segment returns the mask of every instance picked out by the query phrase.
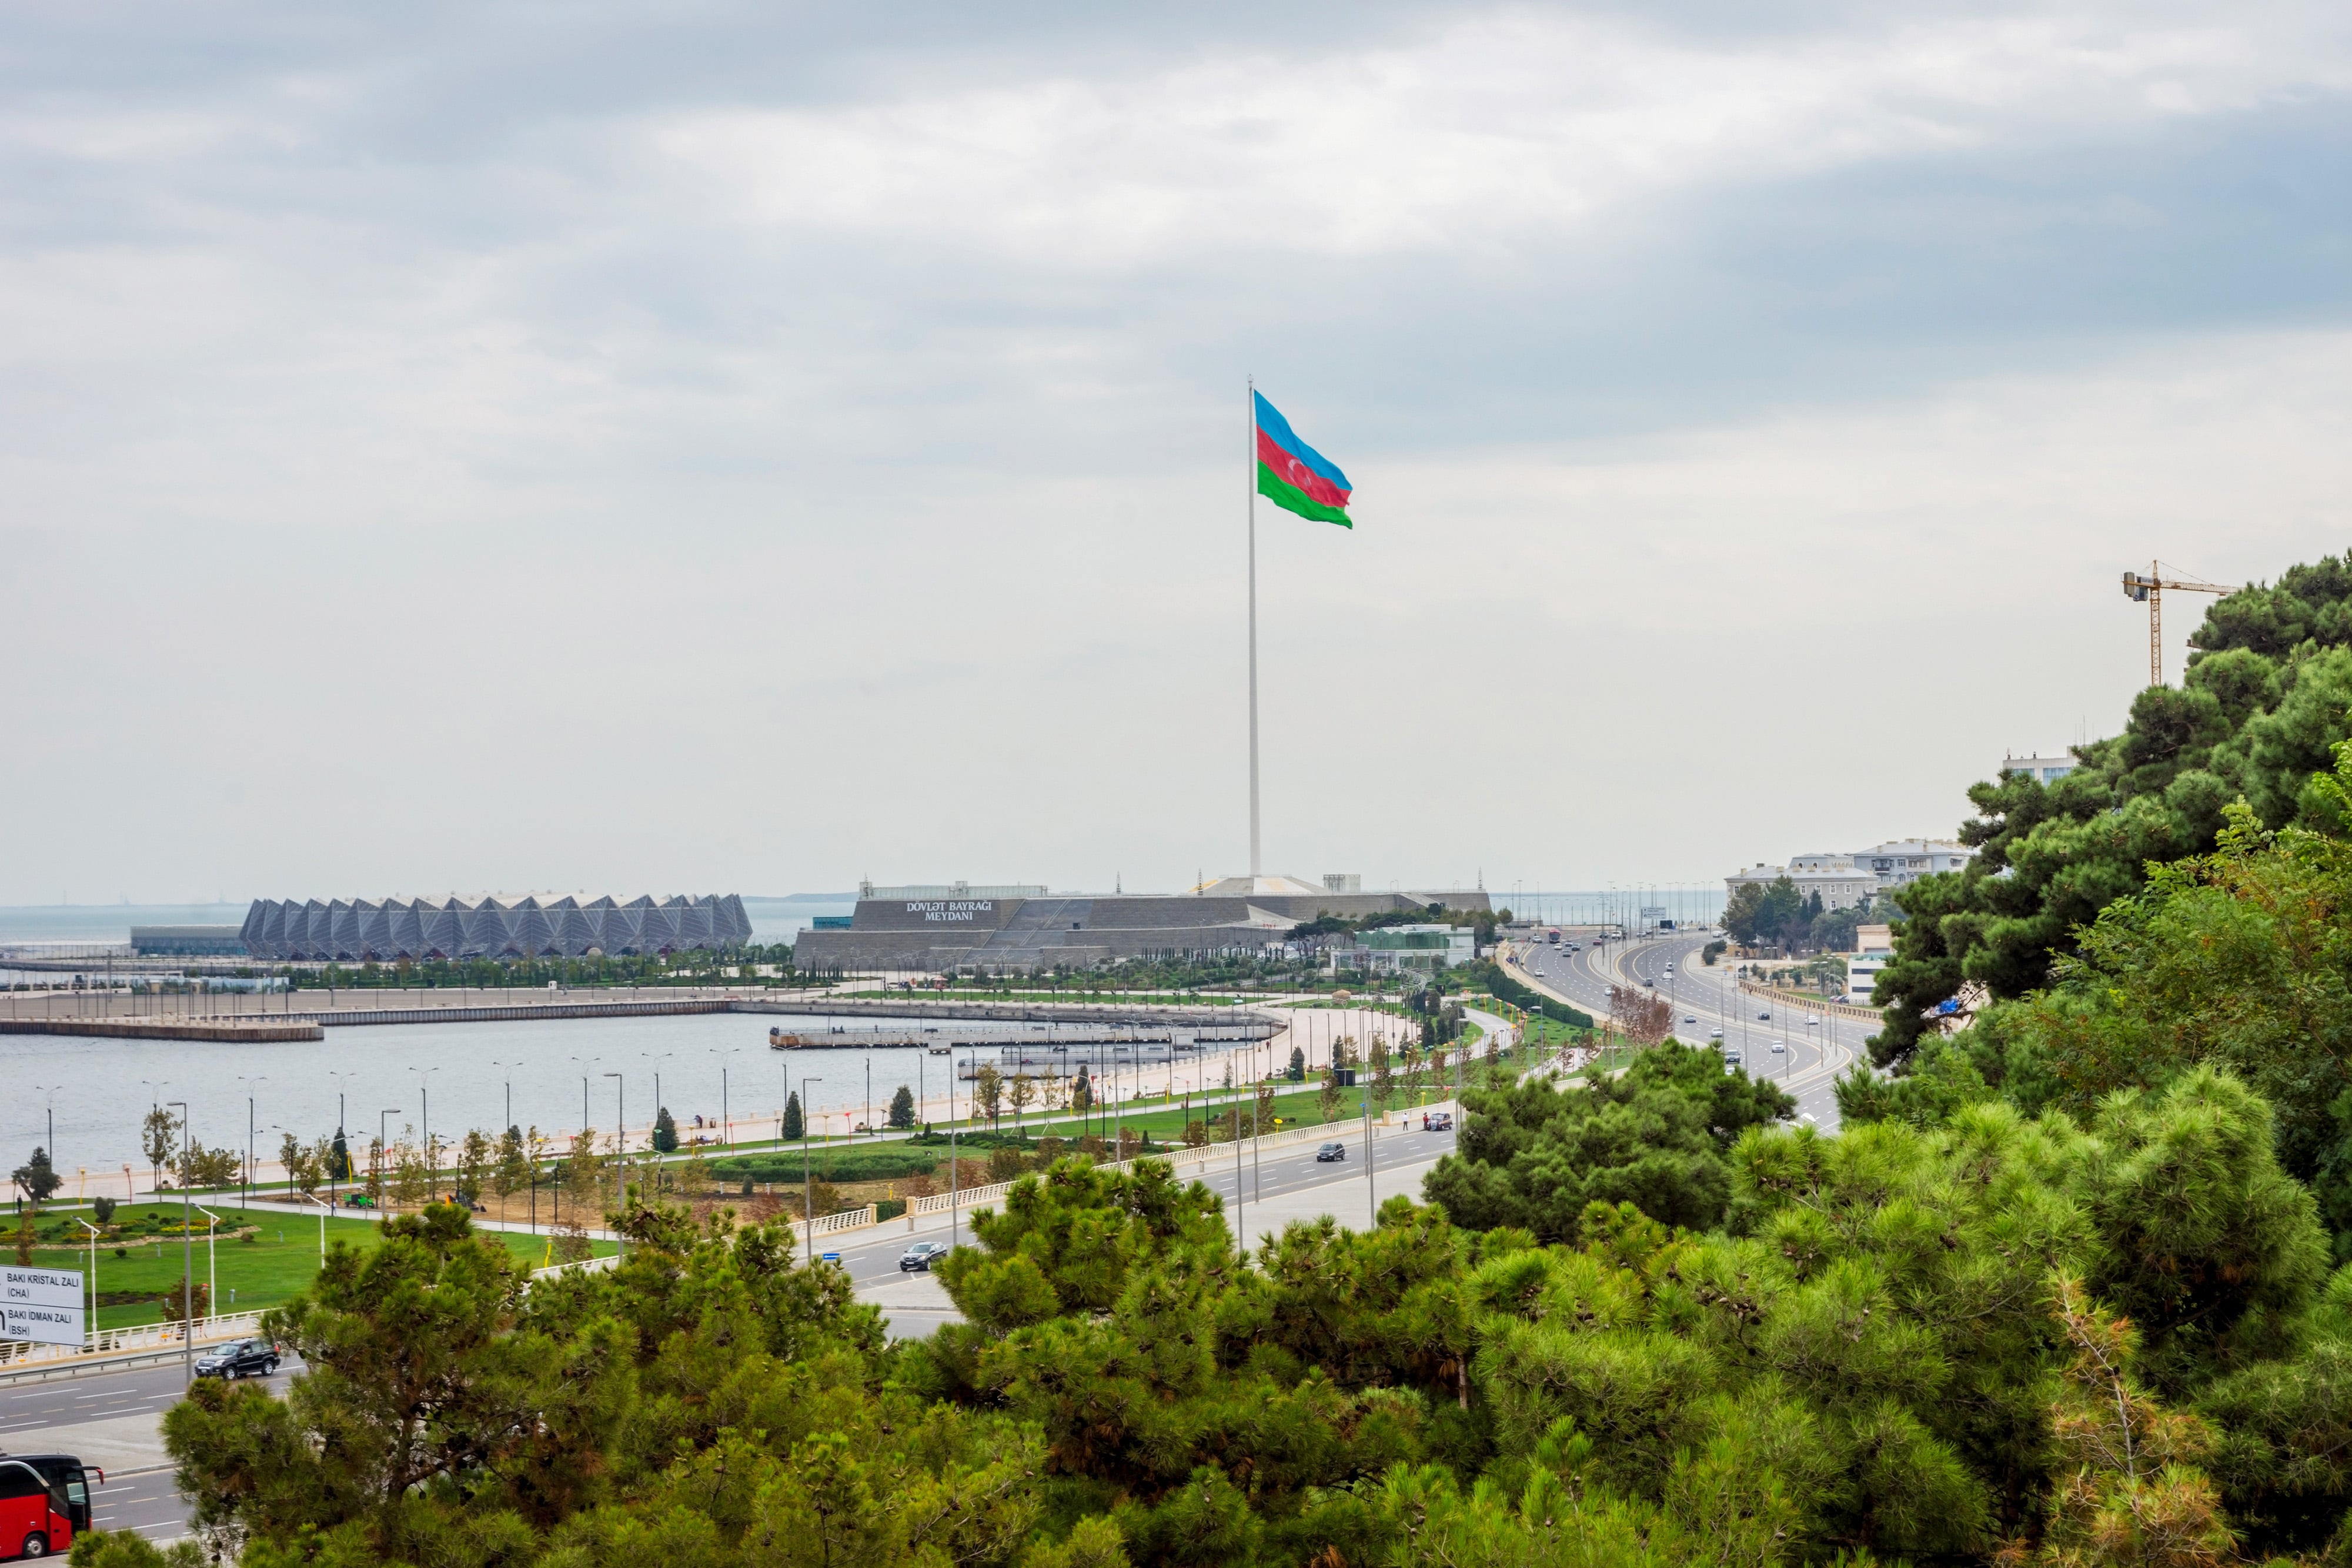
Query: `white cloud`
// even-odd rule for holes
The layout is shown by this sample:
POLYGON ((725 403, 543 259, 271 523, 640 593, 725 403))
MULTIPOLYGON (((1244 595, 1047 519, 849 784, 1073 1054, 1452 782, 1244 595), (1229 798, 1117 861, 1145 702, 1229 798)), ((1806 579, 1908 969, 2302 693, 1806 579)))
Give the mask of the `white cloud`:
MULTIPOLYGON (((1359 483, 1354 536, 1273 517, 1265 530, 1269 831, 1287 869, 1443 881, 1528 860, 1566 876, 1685 875, 1853 836, 1948 828, 1984 755, 2115 727, 2139 666, 2116 572, 2153 553, 2217 576, 2262 575, 2340 545, 2347 350, 2339 235, 2316 120, 2347 91, 2345 19, 2328 8, 1885 8, 1799 31, 1727 33, 1557 9, 1448 14, 1324 46, 1203 25, 1193 47, 881 50, 816 93, 675 57, 608 103, 469 35, 264 40, 237 71, 111 83, 99 46, 0 118, 0 662, 15 679, 0 820, 43 824, 5 841, 0 902, 77 887, 297 893, 438 885, 843 886, 862 873, 1168 885, 1231 863, 1240 811, 1239 376, 1251 368, 1359 483)), ((634 57, 589 34, 580 71, 635 83, 634 57)))
POLYGON ((1235 248, 1349 256, 1396 250, 1449 251, 1574 227, 1623 205, 1709 183, 1781 179, 1895 157, 2024 143, 2064 127, 2131 132, 2167 119, 2242 110, 2277 95, 2346 85, 2342 47, 2303 53, 2300 34, 2263 37, 2250 24, 2186 26, 2132 9, 2025 18, 1963 13, 1868 34, 1801 40, 1706 40, 1611 18, 1517 12, 1460 21, 1417 39, 1318 53, 1232 53, 1111 81, 1064 77, 819 109, 730 108, 677 111, 646 128, 651 147, 698 178, 698 204, 770 228, 907 236, 992 251, 1052 268, 1128 268, 1235 248))

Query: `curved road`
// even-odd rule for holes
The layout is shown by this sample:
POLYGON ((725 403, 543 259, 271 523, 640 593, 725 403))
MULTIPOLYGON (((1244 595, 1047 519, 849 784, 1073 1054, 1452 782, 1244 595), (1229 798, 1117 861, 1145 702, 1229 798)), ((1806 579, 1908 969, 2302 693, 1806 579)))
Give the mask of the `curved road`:
POLYGON ((1798 1100, 1798 1121, 1833 1131, 1840 1122, 1832 1084, 1856 1062, 1867 1059, 1863 1044, 1874 1030, 1870 1025, 1787 1002, 1738 992, 1730 964, 1702 965, 1697 954, 1713 934, 1668 934, 1594 944, 1577 935, 1568 938, 1586 943, 1581 952, 1539 943, 1514 945, 1510 957, 1526 977, 1597 1017, 1607 1015, 1611 985, 1654 989, 1675 1004, 1675 1035, 1691 1043, 1706 1043, 1716 1029, 1727 1053, 1737 1052, 1750 1073, 1774 1082, 1798 1100))

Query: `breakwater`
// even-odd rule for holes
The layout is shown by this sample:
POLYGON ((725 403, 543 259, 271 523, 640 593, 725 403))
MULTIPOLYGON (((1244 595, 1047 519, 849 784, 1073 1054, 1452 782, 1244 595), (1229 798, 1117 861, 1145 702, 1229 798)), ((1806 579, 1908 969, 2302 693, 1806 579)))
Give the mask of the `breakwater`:
POLYGON ((68 1018, 0 1019, 0 1034, 72 1036, 140 1040, 198 1040, 223 1043, 273 1043, 322 1040, 325 1030, 317 1021, 297 1019, 263 1022, 248 1020, 145 1020, 68 1018))

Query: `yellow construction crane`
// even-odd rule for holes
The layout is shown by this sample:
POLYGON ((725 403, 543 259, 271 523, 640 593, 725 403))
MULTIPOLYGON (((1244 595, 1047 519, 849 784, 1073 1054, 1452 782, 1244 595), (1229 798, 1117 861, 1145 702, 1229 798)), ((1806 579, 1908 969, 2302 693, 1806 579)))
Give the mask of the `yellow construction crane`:
POLYGON ((2234 587, 2188 577, 2166 577, 2164 564, 2157 559, 2147 577, 2127 570, 2122 576, 2123 590, 2129 600, 2147 602, 2150 614, 2150 685, 2163 685, 2161 630, 2161 594, 2166 591, 2207 592, 2226 595, 2239 591, 2234 587))

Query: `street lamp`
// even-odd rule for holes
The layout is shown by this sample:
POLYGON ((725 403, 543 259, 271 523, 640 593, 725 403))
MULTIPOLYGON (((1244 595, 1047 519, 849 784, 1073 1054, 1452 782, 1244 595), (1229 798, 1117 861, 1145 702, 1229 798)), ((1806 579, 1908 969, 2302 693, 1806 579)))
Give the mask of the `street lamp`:
POLYGON ((216 1234, 220 1218, 200 1206, 194 1206, 197 1212, 205 1215, 208 1221, 207 1241, 208 1245, 208 1317, 216 1318, 220 1315, 217 1295, 216 1234))
POLYGON ((593 1068, 601 1057, 575 1057, 569 1058, 576 1065, 583 1066, 583 1113, 581 1131, 584 1133, 589 1129, 590 1122, 589 1095, 590 1075, 586 1069, 593 1068))
POLYGON ((320 1206, 320 1249, 321 1267, 325 1265, 327 1244, 326 1220, 332 1205, 316 1197, 315 1194, 307 1193, 302 1195, 305 1198, 320 1206))
POLYGON ((427 1078, 431 1072, 439 1071, 438 1066, 430 1068, 411 1068, 418 1075, 421 1104, 422 1138, 428 1163, 427 1181, 425 1197, 428 1205, 434 1201, 437 1184, 437 1168, 430 1129, 427 1078))
MULTIPOLYGON (((652 1070, 655 1080, 655 1098, 656 1109, 656 1124, 662 1110, 666 1108, 661 1093, 659 1068, 656 1067, 652 1070)), ((649 1128, 648 1146, 655 1155, 655 1171, 657 1186, 661 1180, 662 1166, 660 1157, 662 1152, 652 1145, 656 1129, 649 1128)), ((640 1052, 641 1059, 657 1062, 670 1058, 674 1053, 666 1051, 661 1053, 640 1052)))
POLYGON ((380 1133, 375 1152, 374 1163, 378 1176, 379 1198, 381 1195, 382 1183, 381 1176, 389 1155, 388 1134, 386 1120, 391 1113, 400 1113, 400 1108, 392 1108, 380 1112, 380 1133))
POLYGON ((719 1058, 722 1072, 722 1114, 720 1131, 721 1147, 731 1147, 731 1124, 729 1099, 729 1064, 733 1055, 740 1053, 739 1047, 723 1050, 709 1048, 709 1053, 719 1058))
MULTIPOLYGON (((628 1176, 625 1136, 625 1091, 624 1075, 618 1071, 606 1071, 603 1075, 616 1080, 616 1145, 621 1163, 618 1197, 622 1215, 626 1216, 628 1176)), ((625 1258, 625 1232, 616 1232, 616 1258, 625 1258)))
POLYGON ((181 1110, 184 1139, 184 1166, 181 1183, 184 1198, 184 1268, 183 1289, 184 1329, 184 1388, 193 1386, 193 1252, 192 1239, 193 1202, 188 1182, 192 1154, 188 1142, 190 1137, 188 1107, 185 1102, 166 1103, 181 1110))
MULTIPOLYGON (((814 1263, 813 1241, 814 1233, 813 1186, 810 1171, 808 1143, 808 1131, 810 1117, 809 1083, 823 1082, 822 1078, 803 1077, 801 1081, 800 1099, 803 1110, 803 1206, 804 1266, 814 1263)), ((951 1195, 953 1178, 951 1166, 951 1195)))
POLYGON ((248 1085, 248 1134, 247 1156, 241 1192, 240 1207, 249 1207, 249 1194, 254 1161, 255 1096, 250 1086, 267 1081, 266 1075, 240 1075, 237 1080, 248 1085))
POLYGON ((89 1349, 94 1353, 98 1347, 98 1324, 99 1295, 97 1279, 97 1245, 100 1233, 99 1228, 78 1217, 76 1221, 90 1233, 89 1275, 89 1349))

